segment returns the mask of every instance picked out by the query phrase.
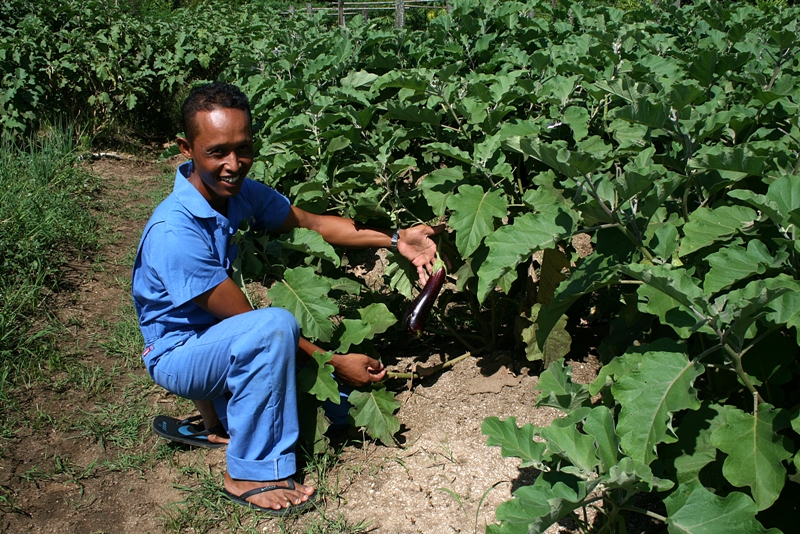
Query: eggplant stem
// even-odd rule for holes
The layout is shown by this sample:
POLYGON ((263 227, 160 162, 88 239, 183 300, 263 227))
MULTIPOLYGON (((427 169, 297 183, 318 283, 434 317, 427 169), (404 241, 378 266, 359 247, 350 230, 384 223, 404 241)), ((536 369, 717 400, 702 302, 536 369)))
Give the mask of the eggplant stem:
POLYGON ((452 367, 457 363, 473 355, 471 352, 467 352, 462 355, 455 358, 429 368, 423 369, 416 373, 387 372, 386 378, 407 379, 419 379, 419 378, 431 375, 439 371, 452 367))

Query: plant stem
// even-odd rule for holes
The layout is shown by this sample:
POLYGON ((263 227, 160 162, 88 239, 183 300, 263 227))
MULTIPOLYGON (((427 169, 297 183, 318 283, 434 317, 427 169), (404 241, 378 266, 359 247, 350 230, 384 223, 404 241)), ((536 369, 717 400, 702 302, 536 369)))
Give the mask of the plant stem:
POLYGON ((667 517, 661 515, 651 511, 637 507, 633 506, 626 506, 619 508, 622 510, 631 511, 639 513, 658 520, 665 523, 667 522, 667 517))
POLYGON ((762 401, 758 392, 743 369, 741 361, 741 355, 735 352, 729 345, 725 344, 724 347, 726 351, 732 359, 734 364, 734 370, 747 389, 752 393, 754 401, 754 406, 753 413, 756 414, 758 406, 762 401))
POLYGON ((430 368, 420 369, 419 372, 415 373, 387 372, 387 378, 410 379, 418 379, 421 377, 428 376, 442 370, 452 367, 457 363, 473 355, 471 352, 466 352, 465 354, 443 363, 430 368))

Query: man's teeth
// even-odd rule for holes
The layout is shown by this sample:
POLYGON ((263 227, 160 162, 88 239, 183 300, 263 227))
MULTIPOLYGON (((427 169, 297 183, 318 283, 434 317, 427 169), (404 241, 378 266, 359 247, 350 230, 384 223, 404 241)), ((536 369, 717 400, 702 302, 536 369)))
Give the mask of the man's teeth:
POLYGON ((222 181, 229 184, 233 184, 237 183, 240 178, 240 175, 235 175, 233 176, 221 176, 220 179, 222 181))

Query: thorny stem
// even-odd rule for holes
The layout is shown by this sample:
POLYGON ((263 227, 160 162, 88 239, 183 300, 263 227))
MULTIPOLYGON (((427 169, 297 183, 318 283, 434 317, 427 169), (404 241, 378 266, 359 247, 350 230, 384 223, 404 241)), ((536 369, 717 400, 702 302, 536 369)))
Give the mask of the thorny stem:
POLYGON ((735 352, 729 345, 725 344, 724 347, 726 351, 732 359, 734 364, 734 370, 746 387, 753 395, 754 405, 753 413, 756 414, 758 406, 762 401, 758 392, 743 369, 741 355, 735 352))
POLYGON ((791 52, 794 48, 793 46, 784 50, 784 51, 777 60, 772 76, 766 88, 767 91, 771 90, 772 87, 778 76, 780 68, 785 60, 785 59, 789 57, 791 52))
POLYGON ((665 523, 667 522, 667 517, 661 515, 651 511, 637 507, 633 506, 626 506, 619 508, 622 510, 631 511, 639 513, 658 520, 665 523))
POLYGON ((419 372, 415 373, 387 372, 387 378, 410 379, 418 379, 421 377, 428 376, 435 373, 453 366, 457 363, 473 355, 471 352, 466 352, 465 354, 443 363, 430 368, 422 369, 419 372))

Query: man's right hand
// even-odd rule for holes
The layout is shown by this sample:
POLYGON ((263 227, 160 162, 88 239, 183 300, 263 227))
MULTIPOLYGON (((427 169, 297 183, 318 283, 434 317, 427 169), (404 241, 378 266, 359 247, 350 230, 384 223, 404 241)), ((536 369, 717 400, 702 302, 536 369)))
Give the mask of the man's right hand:
POLYGON ((379 361, 364 354, 352 353, 341 355, 334 355, 330 362, 334 369, 334 373, 339 379, 348 384, 356 387, 368 385, 372 383, 379 382, 385 378, 387 372, 383 364, 379 361))

